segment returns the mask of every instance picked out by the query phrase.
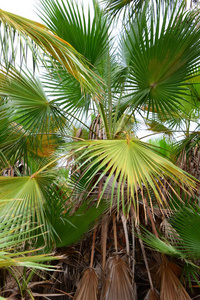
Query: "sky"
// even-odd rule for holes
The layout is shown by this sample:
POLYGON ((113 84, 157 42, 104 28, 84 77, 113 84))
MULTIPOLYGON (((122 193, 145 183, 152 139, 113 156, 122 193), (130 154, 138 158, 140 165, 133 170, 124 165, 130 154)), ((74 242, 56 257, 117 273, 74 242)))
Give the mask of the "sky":
MULTIPOLYGON (((31 19, 35 21, 39 21, 41 22, 40 18, 37 16, 36 11, 36 4, 40 1, 38 0, 0 0, 0 9, 11 12, 18 15, 31 19)), ((85 5, 93 0, 78 0, 78 2, 84 1, 83 2, 85 5)))
POLYGON ((34 11, 36 10, 35 7, 37 0, 0 0, 0 9, 14 13, 33 20, 38 21, 40 20, 36 13, 34 11))

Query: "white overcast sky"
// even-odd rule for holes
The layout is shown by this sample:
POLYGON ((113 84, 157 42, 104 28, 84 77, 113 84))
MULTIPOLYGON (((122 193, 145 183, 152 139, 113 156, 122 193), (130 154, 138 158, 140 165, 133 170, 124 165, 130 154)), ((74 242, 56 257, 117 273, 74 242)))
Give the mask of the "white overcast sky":
MULTIPOLYGON (((36 0, 0 0, 0 9, 11 12, 15 14, 20 15, 27 18, 31 19, 35 21, 40 21, 40 20, 36 13, 35 14, 36 8, 35 10, 36 4, 40 1, 36 0)), ((85 6, 87 7, 88 2, 92 2, 92 0, 78 0, 78 2, 84 1, 82 2, 87 5, 85 6)))
POLYGON ((34 11, 35 11, 35 7, 34 7, 38 1, 36 0, 0 0, 0 9, 11 12, 36 21, 39 21, 39 18, 34 11))
MULTIPOLYGON (((38 2, 38 0, 0 0, 0 9, 8 11, 22 16, 36 21, 41 21, 35 12, 36 11, 35 7, 38 2)), ((92 0, 82 0, 84 4, 86 4, 92 0)), ((187 0, 188 4, 190 3, 190 0, 187 0)), ((81 3, 81 0, 78 0, 78 2, 80 1, 81 3)))

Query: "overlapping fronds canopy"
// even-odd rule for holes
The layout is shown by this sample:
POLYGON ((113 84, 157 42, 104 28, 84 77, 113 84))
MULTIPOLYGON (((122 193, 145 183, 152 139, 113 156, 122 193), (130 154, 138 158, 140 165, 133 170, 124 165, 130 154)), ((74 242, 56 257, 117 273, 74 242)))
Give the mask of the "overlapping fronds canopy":
POLYGON ((45 26, 41 24, 2 10, 0 10, 1 30, 1 35, 0 44, 2 48, 2 58, 8 67, 11 62, 16 60, 17 56, 15 41, 16 39, 21 47, 21 54, 24 59, 27 59, 26 54, 26 46, 30 49, 33 54, 34 62, 37 58, 44 62, 44 52, 50 58, 52 57, 58 61, 61 65, 77 79, 86 90, 96 94, 98 89, 97 78, 90 70, 84 59, 69 43, 53 33, 45 26), (8 53, 12 54, 12 60, 9 59, 8 53))
POLYGON ((63 39, 67 41, 81 54, 94 66, 102 63, 101 60, 109 46, 109 21, 105 17, 103 13, 102 9, 100 9, 98 1, 93 1, 93 5, 89 6, 86 10, 83 5, 77 3, 69 0, 59 2, 61 1, 40 0, 40 7, 39 14, 46 26, 63 39), (62 25, 64 21, 65 26, 62 25))
POLYGON ((18 228, 22 237, 32 238, 37 233, 43 233, 37 240, 39 245, 44 245, 44 241, 46 246, 55 245, 58 247, 62 247, 74 243, 84 234, 85 234, 102 213, 106 209, 107 205, 103 203, 97 209, 95 205, 90 204, 86 202, 81 204, 76 212, 73 210, 69 200, 69 196, 65 192, 63 187, 63 192, 56 183, 55 175, 49 174, 51 172, 47 172, 39 170, 37 174, 37 172, 31 176, 17 177, 8 177, 0 176, 0 217, 3 222, 5 222, 8 229, 18 228))
MULTIPOLYGON (((41 0, 40 3, 39 15, 48 28, 49 28, 61 38, 68 41, 74 48, 77 51, 86 58, 89 63, 90 61, 90 67, 98 76, 102 77, 106 71, 105 58, 109 54, 110 40, 110 35, 109 31, 110 27, 109 23, 96 1, 86 10, 83 5, 69 0, 65 1, 57 1, 41 0)), ((71 75, 57 65, 57 68, 49 68, 51 72, 47 72, 44 77, 44 85, 51 91, 51 95, 55 97, 55 102, 62 107, 66 115, 73 118, 74 117, 85 118, 85 116, 91 108, 93 104, 97 99, 90 94, 84 93, 80 85, 71 75)), ((107 96, 104 94, 101 99, 103 102, 103 98, 107 96)), ((103 85, 102 90, 106 87, 103 85)))
POLYGON ((14 163, 22 158, 27 162, 29 153, 45 156, 53 155, 55 151, 62 139, 58 133, 64 132, 67 127, 67 117, 63 115, 63 113, 59 106, 54 103, 53 99, 49 99, 49 97, 46 93, 38 77, 33 77, 29 71, 20 71, 14 67, 10 67, 8 72, 4 69, 0 69, 0 94, 4 100, 0 101, 0 148, 9 161, 11 158, 14 163))
MULTIPOLYGON (((174 128, 180 128, 184 120, 198 122, 199 114, 200 20, 198 11, 185 11, 185 1, 160 0, 156 1, 132 0, 93 0, 88 10, 76 0, 39 0, 38 13, 45 25, 0 10, 0 130, 0 267, 20 266, 35 267, 41 257, 32 257, 27 262, 23 249, 42 247, 46 252, 51 248, 62 248, 80 241, 81 237, 95 227, 92 242, 89 233, 87 241, 73 247, 69 254, 73 258, 68 265, 67 258, 63 264, 65 279, 70 279, 71 292, 75 292, 80 270, 88 266, 89 249, 92 244, 90 267, 85 271, 73 299, 92 298, 133 299, 141 296, 135 276, 135 260, 139 258, 142 265, 140 253, 142 251, 151 289, 144 298, 158 298, 158 293, 154 288, 151 276, 152 270, 148 265, 148 259, 153 251, 144 249, 138 223, 150 220, 154 233, 158 234, 156 226, 161 222, 161 217, 172 216, 175 209, 184 206, 187 201, 196 201, 195 193, 199 192, 197 180, 170 161, 169 148, 165 143, 160 151, 157 146, 145 143, 136 137, 137 126, 143 118, 151 130, 167 133, 169 138, 173 136, 174 128), (113 22, 116 16, 123 23, 119 27, 113 22), (12 248, 16 245, 21 253, 19 258, 12 248), (95 225, 102 216, 101 229, 95 225), (33 70, 29 66, 30 56, 33 60, 33 70), (134 242, 139 238, 141 248, 137 254, 139 243, 134 242), (102 291, 98 291, 100 279, 102 291), (113 225, 110 220, 109 213, 113 218, 113 225), (102 268, 98 268, 102 257, 102 268)), ((182 210, 165 222, 171 230, 167 238, 160 239, 149 233, 143 238, 147 245, 160 252, 178 258, 192 266, 191 260, 200 258, 199 229, 199 208, 182 210)), ((184 299, 189 299, 179 280, 178 267, 161 257, 162 261, 156 275, 160 277, 159 296, 164 299, 176 299, 179 295, 184 299)), ((199 152, 199 131, 190 135, 187 130, 184 153, 199 152)), ((142 283, 148 277, 142 268, 142 283)))

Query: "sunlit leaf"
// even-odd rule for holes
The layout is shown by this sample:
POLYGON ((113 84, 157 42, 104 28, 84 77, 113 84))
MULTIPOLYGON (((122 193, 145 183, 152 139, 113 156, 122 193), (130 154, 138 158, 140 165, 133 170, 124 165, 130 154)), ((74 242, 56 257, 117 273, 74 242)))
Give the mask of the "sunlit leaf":
MULTIPOLYGON (((152 190, 160 206, 165 206, 167 202, 162 193, 164 186, 162 182, 162 178, 166 179, 170 188, 171 188, 170 181, 182 187, 187 186, 191 192, 195 186, 195 181, 182 170, 152 150, 152 147, 136 138, 128 138, 124 140, 100 140, 79 142, 73 143, 75 149, 77 149, 75 153, 81 152, 77 160, 82 160, 82 166, 86 166, 86 168, 84 176, 88 176, 88 182, 98 174, 98 178, 95 184, 96 185, 100 182, 101 178, 104 178, 104 184, 100 199, 106 196, 105 192, 106 188, 109 188, 109 192, 107 196, 111 199, 111 205, 115 198, 119 207, 121 204, 124 210, 126 204, 129 206, 132 202, 137 209, 138 203, 138 189, 143 189, 145 186, 150 196, 152 190)), ((170 195, 165 187, 166 196, 170 197, 170 195)))
MULTIPOLYGON (((13 55, 14 61, 16 58, 16 54, 13 49, 15 49, 13 31, 17 35, 18 43, 22 45, 25 41, 25 43, 31 51, 36 59, 37 55, 41 59, 43 59, 42 52, 46 53, 50 58, 51 56, 54 58, 81 83, 83 87, 87 90, 95 94, 98 89, 98 85, 95 80, 95 77, 93 73, 91 73, 82 56, 66 41, 52 33, 47 27, 39 23, 2 10, 0 10, 1 29, 1 33, 5 32, 4 33, 0 40, 2 48, 4 49, 4 54, 9 48, 9 43, 11 44, 11 48, 13 55)), ((21 53, 25 53, 26 46, 24 46, 21 53)), ((6 59, 6 56, 4 55, 3 59, 6 59)))

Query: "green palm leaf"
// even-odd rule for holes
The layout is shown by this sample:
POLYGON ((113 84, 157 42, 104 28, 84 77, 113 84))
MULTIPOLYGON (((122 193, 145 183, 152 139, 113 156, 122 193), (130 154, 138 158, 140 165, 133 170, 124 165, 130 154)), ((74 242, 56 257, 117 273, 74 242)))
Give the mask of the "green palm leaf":
POLYGON ((115 17, 119 15, 123 12, 125 16, 127 14, 132 16, 132 15, 136 13, 137 10, 141 8, 144 2, 144 0, 104 0, 101 2, 105 3, 106 7, 106 12, 114 18, 115 17))
POLYGON ((23 55, 26 59, 26 52, 25 50, 27 46, 31 51, 35 60, 39 58, 45 63, 45 62, 41 53, 42 52, 55 59, 69 72, 77 79, 86 90, 96 94, 98 89, 98 85, 96 82, 97 77, 90 71, 88 67, 85 63, 83 57, 66 41, 52 33, 48 28, 41 24, 30 20, 2 10, 0 10, 1 30, 1 35, 0 42, 2 49, 4 62, 8 64, 6 57, 6 53, 8 53, 10 48, 12 55, 12 59, 15 61, 17 56, 15 48, 15 40, 17 40, 19 45, 22 47, 21 51, 23 55))
POLYGON ((102 202, 97 208, 96 205, 89 205, 89 203, 83 203, 77 210, 73 215, 67 214, 64 216, 60 216, 60 219, 55 219, 52 223, 56 233, 54 236, 55 242, 57 247, 65 247, 74 243, 78 242, 83 235, 89 232, 92 227, 98 220, 105 210, 107 209, 108 205, 102 202))
POLYGON ((197 151, 199 146, 200 140, 200 136, 199 125, 196 129, 198 130, 192 132, 181 140, 176 143, 175 153, 177 157, 180 157, 185 155, 186 154, 187 159, 190 155, 195 157, 197 155, 197 151))
MULTIPOLYGON (((79 142, 73 143, 73 148, 78 155, 77 161, 82 162, 80 167, 86 166, 86 168, 84 176, 88 177, 88 182, 92 181, 97 175, 97 179, 95 186, 100 182, 101 178, 104 178, 104 186, 100 198, 105 197, 104 193, 107 187, 111 190, 107 196, 111 201, 112 205, 114 198, 117 200, 117 206, 122 205, 125 211, 125 204, 129 206, 133 202, 137 210, 139 202, 138 197, 138 189, 147 188, 151 203, 151 192, 152 190, 160 206, 164 206, 167 202, 163 195, 162 190, 164 187, 161 178, 165 178, 168 182, 170 188, 170 182, 183 187, 187 186, 191 192, 195 185, 195 180, 169 161, 153 151, 152 146, 142 142, 136 138, 128 138, 124 140, 100 140, 79 142), (81 156, 77 153, 81 152, 81 156)), ((165 189, 166 195, 170 198, 169 192, 165 189)))
POLYGON ((195 280, 198 286, 199 284, 199 274, 200 276, 199 266, 195 263, 200 257, 200 237, 199 228, 200 218, 199 207, 194 208, 190 207, 185 207, 173 213, 172 218, 168 220, 172 226, 170 232, 170 241, 166 239, 162 236, 158 239, 156 236, 145 229, 143 229, 143 234, 141 237, 144 241, 147 246, 161 253, 184 260, 185 264, 184 265, 183 274, 187 279, 191 288, 194 284, 192 281, 195 280), (191 277, 193 280, 191 281, 191 277))
MULTIPOLYGON (((38 249, 25 251, 21 250, 24 248, 24 243, 28 240, 28 236, 31 232, 26 230, 22 233, 20 231, 20 227, 15 227, 11 229, 10 228, 16 221, 18 219, 23 217, 18 216, 17 217, 3 221, 1 217, 0 222, 0 268, 6 268, 16 266, 24 266, 30 268, 34 268, 44 270, 51 270, 55 267, 50 267, 44 264, 45 261, 48 261, 58 259, 57 257, 46 254, 36 254, 39 252, 41 253, 41 249, 38 249)), ((34 239, 38 238, 38 236, 33 236, 34 239)))
POLYGON ((125 40, 128 51, 128 66, 130 70, 129 77, 127 81, 127 90, 128 92, 126 105, 129 104, 134 108, 147 108, 148 112, 161 112, 168 115, 180 109, 180 100, 187 96, 185 84, 192 76, 197 76, 194 73, 194 66, 198 66, 199 62, 200 48, 199 42, 200 32, 198 25, 199 19, 192 11, 184 12, 184 4, 177 10, 175 5, 169 19, 169 6, 165 6, 164 15, 160 0, 158 3, 154 5, 147 11, 146 24, 140 25, 139 20, 137 30, 130 22, 130 30, 126 30, 126 35, 125 40))
MULTIPOLYGON (((93 1, 93 5, 89 6, 86 14, 84 7, 74 1, 67 0, 61 2, 57 1, 41 0, 40 3, 39 14, 46 25, 61 38, 68 41, 72 46, 88 60, 91 64, 90 68, 99 76, 104 79, 107 68, 107 60, 108 51, 110 47, 109 22, 104 16, 97 1, 93 1)), ((93 103, 97 100, 88 93, 84 93, 79 83, 68 73, 61 67, 57 66, 57 68, 49 67, 50 72, 44 75, 44 85, 48 87, 52 96, 55 98, 54 103, 58 105, 61 105, 67 116, 72 118, 84 120, 88 117, 88 113, 95 104, 93 103)), ((104 84, 102 90, 106 87, 104 84)))
POLYGON ((175 246, 170 244, 167 240, 162 237, 162 239, 159 238, 155 236, 155 235, 144 229, 143 230, 143 236, 141 236, 142 239, 145 243, 148 246, 152 249, 153 249, 161 253, 175 257, 182 258, 184 257, 183 253, 176 248, 175 246))
POLYGON ((53 153, 62 140, 58 135, 58 130, 63 132, 67 126, 66 125, 66 119, 58 105, 51 101, 45 92, 40 81, 36 76, 34 77, 27 71, 19 71, 13 67, 11 67, 7 73, 3 68, 0 72, 0 79, 1 83, 0 88, 0 94, 5 100, 1 101, 0 112, 0 144, 0 148, 11 164, 11 158, 14 154, 12 161, 14 163, 22 158, 27 163, 30 152, 39 154, 44 156, 48 156, 53 153))
POLYGON ((69 74, 67 74, 62 68, 58 68, 59 72, 55 71, 49 72, 51 73, 46 73, 42 80, 44 88, 48 90, 48 95, 53 99, 52 104, 56 107, 62 107, 62 113, 66 116, 67 120, 69 120, 68 124, 73 124, 73 121, 78 121, 82 119, 85 120, 85 114, 87 115, 90 108, 92 100, 94 100, 89 93, 84 93, 78 81, 69 74))
POLYGON ((174 216, 170 219, 170 223, 172 226, 176 231, 180 237, 181 238, 177 240, 177 244, 176 246, 178 250, 182 252, 184 256, 194 260, 200 258, 200 212, 199 207, 193 208, 184 207, 184 208, 176 212, 174 216))
POLYGON ((74 1, 67 0, 59 2, 58 0, 53 1, 47 0, 40 0, 39 14, 44 23, 55 33, 61 38, 65 40, 69 43, 81 54, 94 66, 97 66, 103 56, 107 50, 109 45, 109 35, 108 30, 109 28, 108 21, 103 15, 103 11, 101 10, 97 1, 93 1, 93 7, 88 7, 87 15, 84 11, 83 5, 79 5, 74 1))
POLYGON ((196 128, 195 130, 199 129, 198 128, 199 112, 199 101, 200 97, 199 80, 199 72, 195 72, 193 77, 189 79, 185 86, 186 90, 185 92, 184 99, 183 100, 179 99, 179 103, 176 103, 179 107, 177 111, 173 111, 170 115, 165 114, 165 115, 159 112, 157 113, 157 117, 160 122, 164 123, 167 127, 175 132, 183 132, 184 136, 188 136, 193 129, 195 124, 196 128))
POLYGON ((154 119, 155 120, 147 120, 146 123, 147 127, 148 125, 148 129, 154 132, 158 133, 162 133, 166 135, 171 136, 173 135, 172 131, 160 122, 154 119))
POLYGON ((23 216, 17 219, 11 224, 11 228, 16 226, 18 227, 22 226, 21 230, 29 230, 34 227, 36 227, 35 232, 42 232, 44 235, 44 240, 48 240, 51 236, 52 232, 52 228, 47 216, 47 200, 50 196, 50 193, 52 181, 52 177, 47 175, 47 174, 43 175, 22 177, 0 177, 0 197, 1 217, 4 221, 8 220, 17 216, 23 216), (49 232, 49 236, 46 236, 45 232, 49 232), (28 219, 30 222, 26 223, 28 219))
POLYGON ((10 68, 8 72, 1 70, 0 73, 0 79, 1 83, 0 90, 0 96, 8 98, 8 101, 5 101, 5 105, 1 106, 1 110, 8 110, 10 116, 9 117, 10 122, 14 122, 23 126, 23 129, 25 132, 30 131, 34 133, 48 133, 60 129, 64 129, 65 121, 61 112, 59 108, 54 105, 47 97, 40 81, 38 78, 34 77, 27 71, 20 72, 14 68, 10 68))
MULTIPOLYGON (((72 201, 72 197, 67 196, 64 188, 56 184, 55 176, 53 176, 40 170, 31 176, 21 177, 0 177, 0 215, 1 219, 6 225, 7 229, 14 230, 17 228, 23 238, 32 239, 34 235, 39 234, 41 235, 37 238, 37 245, 49 247, 54 246, 60 247, 68 245, 78 241, 82 235, 86 233, 93 224, 108 206, 103 202, 98 208, 90 203, 83 202, 77 210, 76 212, 71 213, 72 201), (69 198, 69 202, 67 205, 66 203, 69 198)), ((17 238, 14 235, 13 240, 17 238)))
POLYGON ((200 214, 199 207, 191 208, 193 207, 184 207, 173 213, 175 214, 168 220, 172 227, 168 228, 170 235, 170 241, 161 236, 162 240, 156 237, 148 231, 144 229, 144 237, 142 237, 146 244, 157 251, 169 255, 178 257, 182 259, 189 260, 196 260, 200 258, 200 232, 199 228, 200 222, 200 214))
POLYGON ((5 169, 9 167, 9 164, 5 156, 1 150, 0 153, 0 174, 3 170, 4 169, 5 169))
POLYGON ((41 262, 48 261, 57 259, 56 258, 56 257, 44 255, 40 254, 41 255, 32 255, 31 257, 30 254, 33 254, 33 251, 28 251, 30 252, 20 252, 16 254, 11 253, 7 252, 0 252, 0 268, 5 268, 17 266, 23 266, 28 268, 32 268, 44 270, 53 270, 53 268, 39 262, 41 262), (29 254, 29 256, 24 256, 28 254, 29 254))

